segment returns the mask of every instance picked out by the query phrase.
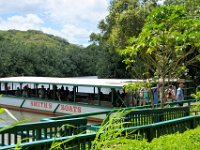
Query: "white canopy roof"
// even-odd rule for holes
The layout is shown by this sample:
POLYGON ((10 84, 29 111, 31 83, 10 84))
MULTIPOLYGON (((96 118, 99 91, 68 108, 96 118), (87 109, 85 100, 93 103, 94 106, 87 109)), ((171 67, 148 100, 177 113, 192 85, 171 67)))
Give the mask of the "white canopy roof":
POLYGON ((17 83, 29 83, 46 84, 50 84, 63 85, 80 86, 97 87, 103 87, 116 88, 120 88, 124 86, 125 84, 137 82, 142 82, 142 80, 126 79, 97 79, 79 78, 64 78, 46 77, 26 77, 22 76, 24 77, 14 77, 0 78, 0 82, 3 83, 12 83, 10 82, 17 83))

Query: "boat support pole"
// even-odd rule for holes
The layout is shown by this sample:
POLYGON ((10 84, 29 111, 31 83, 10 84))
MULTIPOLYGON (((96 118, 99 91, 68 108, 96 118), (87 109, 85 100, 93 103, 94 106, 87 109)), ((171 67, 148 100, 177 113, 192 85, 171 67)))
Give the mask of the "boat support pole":
POLYGON ((20 108, 22 108, 24 103, 25 103, 26 99, 23 99, 23 101, 20 106, 20 108))
POLYGON ((59 108, 60 104, 58 104, 54 110, 53 113, 56 113, 57 109, 59 108))
POLYGON ((100 107, 101 103, 101 88, 98 87, 98 104, 100 107))
POLYGON ((111 91, 111 101, 113 105, 114 103, 114 93, 115 89, 112 88, 111 91))

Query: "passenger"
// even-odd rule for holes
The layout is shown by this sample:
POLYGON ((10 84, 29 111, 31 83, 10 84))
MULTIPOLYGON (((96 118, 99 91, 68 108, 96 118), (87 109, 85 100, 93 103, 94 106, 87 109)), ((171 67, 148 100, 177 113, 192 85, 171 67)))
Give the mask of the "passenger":
POLYGON ((61 100, 65 100, 65 93, 63 85, 60 90, 60 98, 61 100))
POLYGON ((121 99, 121 95, 119 90, 117 90, 116 95, 117 99, 116 97, 116 106, 119 107, 121 102, 120 97, 121 99))
POLYGON ((28 85, 25 85, 23 89, 22 97, 23 96, 24 97, 28 97, 28 85))
POLYGON ((140 91, 140 106, 145 105, 147 104, 149 96, 148 92, 146 87, 142 87, 140 91))
POLYGON ((21 96, 22 93, 21 92, 20 88, 18 86, 17 89, 15 92, 15 96, 19 96, 17 97, 21 96))
POLYGON ((58 89, 56 92, 57 100, 61 101, 61 89, 58 89))
POLYGON ((140 103, 138 102, 140 98, 138 90, 134 92, 133 95, 133 106, 136 106, 140 103))
POLYGON ((54 100, 57 100, 57 85, 53 85, 53 91, 52 96, 54 100))
POLYGON ((167 101, 171 102, 175 100, 175 91, 173 86, 171 85, 168 87, 170 88, 165 91, 166 95, 166 97, 167 101))
POLYGON ((66 87, 65 94, 66 101, 69 101, 68 97, 69 95, 69 91, 68 87, 66 87))
POLYGON ((157 85, 152 87, 151 90, 152 90, 153 98, 154 105, 157 105, 158 101, 158 83, 157 85))
MULTIPOLYGON (((179 87, 176 91, 176 99, 177 101, 181 101, 184 100, 183 90, 181 89, 185 86, 184 85, 183 83, 179 83, 179 87)), ((183 103, 180 103, 179 106, 183 106, 183 103)))
POLYGON ((110 101, 112 101, 112 106, 116 106, 116 100, 117 100, 116 90, 114 90, 112 91, 112 88, 111 91, 109 92, 109 99, 110 99, 110 101), (112 93, 112 92, 114 92, 112 93), (114 98, 112 99, 112 98, 114 98), (113 100, 113 101, 112 101, 113 100))
POLYGON ((124 100, 126 107, 132 106, 134 102, 133 101, 135 100, 133 96, 133 95, 130 90, 127 90, 124 100))
POLYGON ((153 98, 153 94, 151 88, 149 84, 146 84, 147 96, 147 103, 151 103, 152 106, 154 103, 153 98))
POLYGON ((27 89, 28 93, 28 97, 31 97, 32 96, 32 92, 31 88, 29 88, 27 89))
POLYGON ((45 95, 46 95, 46 99, 51 99, 52 97, 51 93, 50 88, 48 88, 45 95))
POLYGON ((120 97, 121 97, 123 101, 120 100, 119 103, 119 107, 125 107, 126 96, 126 92, 124 88, 122 95, 121 93, 120 97))
POLYGON ((102 91, 100 91, 100 100, 103 100, 104 99, 104 95, 102 91))
POLYGON ((69 101, 73 101, 74 99, 74 91, 69 91, 68 99, 69 101))
POLYGON ((46 91, 44 87, 44 85, 42 85, 41 88, 38 93, 39 94, 39 98, 44 99, 45 97, 45 91, 46 91))
POLYGON ((88 97, 88 104, 93 104, 94 96, 94 94, 90 94, 89 92, 88 97))

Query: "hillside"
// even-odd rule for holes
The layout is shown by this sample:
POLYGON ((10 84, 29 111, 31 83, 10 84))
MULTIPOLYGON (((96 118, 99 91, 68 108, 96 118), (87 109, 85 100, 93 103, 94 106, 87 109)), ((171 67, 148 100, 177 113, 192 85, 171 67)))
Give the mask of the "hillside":
POLYGON ((66 40, 62 38, 48 34, 46 34, 40 31, 30 30, 26 31, 10 30, 8 31, 0 31, 0 77, 11 76, 18 76, 22 75, 27 76, 54 76, 61 77, 74 76, 78 76, 90 74, 79 70, 81 68, 80 64, 74 64, 75 60, 75 55, 82 65, 84 65, 80 57, 82 52, 84 52, 84 48, 78 45, 72 44, 66 40))

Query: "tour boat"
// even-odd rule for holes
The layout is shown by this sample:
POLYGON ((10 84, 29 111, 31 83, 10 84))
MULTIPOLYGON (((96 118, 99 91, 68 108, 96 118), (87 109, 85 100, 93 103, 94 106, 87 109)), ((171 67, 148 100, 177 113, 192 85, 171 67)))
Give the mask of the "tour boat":
MULTIPOLYGON (((124 92, 123 87, 129 83, 141 82, 143 80, 123 79, 111 79, 77 78, 66 78, 44 77, 23 77, 12 77, 0 78, 0 106, 5 108, 9 108, 18 110, 34 112, 39 113, 60 115, 71 114, 77 114, 97 112, 111 110, 116 107, 119 107, 119 102, 121 107, 126 106, 124 99, 124 92)), ((99 114, 97 118, 101 118, 106 117, 99 114)))

